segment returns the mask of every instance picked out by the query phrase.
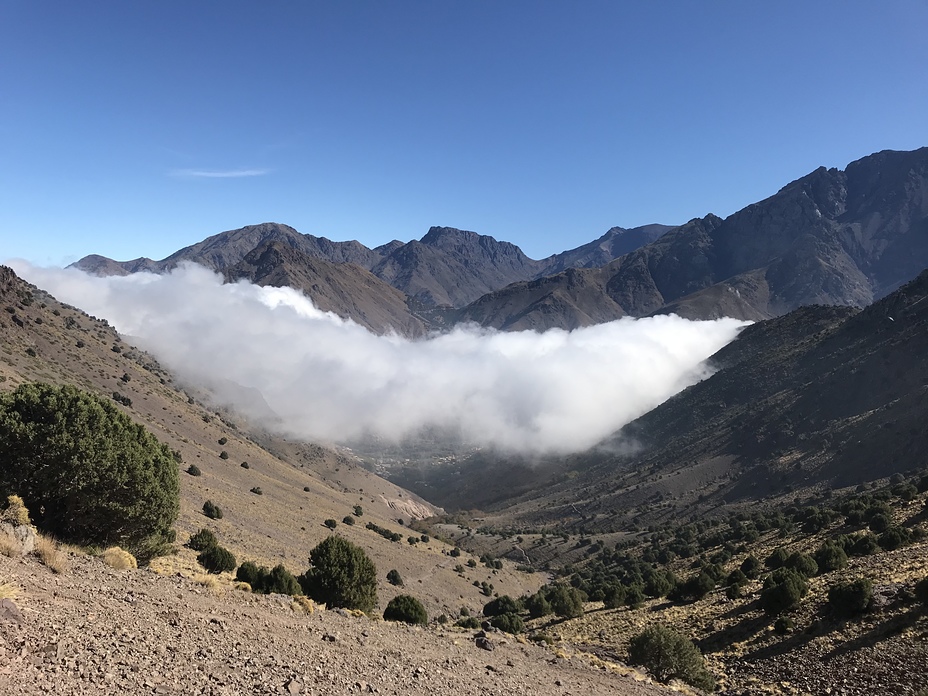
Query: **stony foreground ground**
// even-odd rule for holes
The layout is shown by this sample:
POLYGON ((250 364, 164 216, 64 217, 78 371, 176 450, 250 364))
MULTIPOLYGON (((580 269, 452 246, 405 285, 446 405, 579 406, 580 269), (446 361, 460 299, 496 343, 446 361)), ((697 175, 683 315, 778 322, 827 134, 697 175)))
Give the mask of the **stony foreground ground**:
POLYGON ((350 693, 401 694, 501 694, 566 695, 613 694, 633 696, 667 693, 668 688, 640 681, 641 675, 617 672, 562 644, 558 649, 521 642, 510 636, 493 636, 494 651, 477 648, 473 631, 405 626, 317 608, 311 613, 295 608, 288 597, 254 595, 229 588, 217 590, 180 576, 165 577, 148 570, 114 570, 97 558, 73 555, 64 574, 55 574, 32 558, 0 558, 0 583, 6 582, 16 597, 0 603, 0 694, 199 694, 213 696, 247 694, 343 694, 350 693))

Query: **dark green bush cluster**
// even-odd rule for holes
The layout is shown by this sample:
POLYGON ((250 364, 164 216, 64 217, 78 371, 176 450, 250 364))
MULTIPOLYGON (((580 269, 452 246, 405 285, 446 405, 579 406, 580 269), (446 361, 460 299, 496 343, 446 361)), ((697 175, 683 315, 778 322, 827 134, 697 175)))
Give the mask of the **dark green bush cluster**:
POLYGON ((202 472, 195 464, 191 464, 186 471, 189 475, 197 477, 201 476, 202 472))
POLYGON ((342 523, 347 525, 352 527, 355 523, 355 519, 352 515, 347 515, 342 519, 342 523))
POLYGON ((0 497, 16 494, 23 498, 38 528, 58 539, 82 545, 105 546, 118 545, 131 551, 141 562, 166 551, 173 536, 172 526, 179 511, 178 468, 170 449, 108 401, 73 387, 35 383, 21 385, 14 391, 0 395, 0 497))
POLYGON ((186 545, 193 550, 198 551, 203 551, 218 544, 217 538, 211 530, 203 528, 191 536, 186 545))
POLYGON ((247 561, 239 566, 236 575, 236 580, 250 584, 252 592, 266 594, 302 595, 302 589, 296 577, 291 574, 283 565, 279 564, 270 570, 263 566, 259 566, 253 562, 247 561))
POLYGON ((396 569, 391 569, 393 570, 389 571, 386 577, 388 582, 392 585, 402 587, 404 584, 403 580, 400 574, 396 569))
POLYGON ((219 506, 214 504, 211 500, 207 500, 204 504, 202 509, 204 514, 211 519, 220 519, 223 517, 223 513, 219 506))
POLYGON ((361 548, 338 536, 329 537, 315 547, 310 554, 310 567, 299 579, 299 583, 307 596, 330 607, 340 607, 370 612, 377 603, 376 567, 361 548))
POLYGON ((409 595, 399 595, 390 600, 383 614, 384 620, 424 625, 428 622, 427 612, 419 600, 409 595))
POLYGON ((781 567, 773 572, 766 578, 760 599, 761 608, 768 614, 777 615, 798 605, 801 600, 808 592, 808 584, 804 576, 792 568, 781 567))
POLYGON ((859 578, 850 582, 844 582, 831 586, 828 591, 828 603, 835 615, 848 617, 860 614, 867 610, 872 600, 873 594, 873 584, 868 578, 859 578))
POLYGON ((395 542, 401 541, 403 537, 401 534, 391 531, 372 522, 368 522, 366 526, 367 529, 374 531, 386 539, 395 542))
POLYGON ((118 392, 114 391, 112 395, 113 400, 127 407, 132 407, 132 402, 131 398, 118 392))
POLYGON ((543 587, 535 594, 526 599, 525 605, 533 619, 551 613, 563 618, 575 618, 583 615, 584 609, 585 594, 580 590, 574 587, 560 583, 543 587))
POLYGON ((658 680, 665 683, 673 679, 679 679, 689 684, 710 692, 715 688, 715 680, 705 667, 704 658, 692 642, 672 629, 658 625, 652 625, 631 639, 629 646, 629 657, 631 664, 644 666, 658 680))
POLYGON ((206 549, 199 554, 197 558, 198 563, 206 569, 209 573, 216 574, 228 571, 234 570, 237 564, 235 557, 230 551, 218 545, 214 545, 206 549))

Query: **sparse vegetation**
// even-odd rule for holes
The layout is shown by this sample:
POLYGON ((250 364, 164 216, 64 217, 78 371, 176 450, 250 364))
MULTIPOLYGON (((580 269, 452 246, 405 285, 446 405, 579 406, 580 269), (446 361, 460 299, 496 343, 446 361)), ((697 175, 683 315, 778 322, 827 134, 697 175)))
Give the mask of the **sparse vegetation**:
POLYGON ((673 679, 678 679, 709 692, 715 688, 715 679, 706 669, 703 657, 693 643, 672 629, 658 625, 652 625, 631 639, 629 646, 629 659, 632 664, 644 666, 659 681, 666 683, 673 679))
POLYGON ((237 564, 235 557, 230 551, 218 545, 214 545, 201 552, 197 557, 197 561, 208 573, 215 574, 230 571, 235 569, 237 564))
POLYGON ((873 594, 873 583, 867 578, 859 578, 850 582, 844 582, 831 586, 828 591, 828 603, 834 613, 839 616, 854 616, 862 613, 867 610, 872 600, 873 594))
POLYGON ((368 612, 372 610, 377 602, 376 567, 361 548, 338 536, 329 536, 310 552, 310 567, 299 579, 300 585, 307 596, 330 607, 340 607, 368 612))
POLYGON ((106 548, 101 557, 104 563, 110 567, 119 570, 137 569, 137 560, 131 553, 117 546, 106 548))
POLYGON ((409 595, 398 595, 390 600, 383 614, 383 618, 388 621, 393 621, 424 625, 428 622, 427 612, 419 600, 409 595))
POLYGON ((19 494, 32 512, 37 528, 65 541, 83 545, 110 545, 116 543, 127 546, 145 559, 162 552, 173 535, 171 527, 179 511, 178 471, 170 450, 109 402, 72 387, 32 383, 0 396, 0 495, 19 494))
POLYGON ((404 584, 403 580, 399 572, 395 569, 391 569, 387 574, 386 579, 390 584, 401 588, 404 584))
POLYGON ((207 500, 204 504, 202 509, 204 514, 211 519, 222 519, 223 513, 219 506, 215 504, 210 500, 207 500))
POLYGON ((189 548, 196 551, 204 551, 218 544, 217 539, 212 531, 205 528, 203 528, 191 536, 186 545, 189 548))

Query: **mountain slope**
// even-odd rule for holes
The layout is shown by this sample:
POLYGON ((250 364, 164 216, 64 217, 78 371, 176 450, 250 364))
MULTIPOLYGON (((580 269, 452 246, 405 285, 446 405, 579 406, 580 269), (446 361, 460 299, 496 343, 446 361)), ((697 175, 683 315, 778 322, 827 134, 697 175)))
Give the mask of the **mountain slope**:
POLYGON ((581 511, 586 529, 621 527, 627 511, 646 512, 646 519, 668 519, 683 512, 696 516, 724 503, 741 503, 863 483, 922 467, 928 436, 923 424, 928 415, 928 270, 906 286, 866 308, 806 306, 781 317, 753 325, 711 359, 719 372, 687 389, 629 425, 597 451, 568 458, 560 468, 575 475, 511 502, 503 516, 527 522, 578 520, 581 511), (633 457, 609 454, 621 446, 637 448, 633 457))
MULTIPOLYGON (((310 550, 332 532, 324 520, 344 520, 359 504, 364 511, 355 526, 338 522, 337 532, 363 548, 382 571, 378 577, 382 606, 401 590, 386 582, 386 571, 396 568, 432 614, 457 614, 462 605, 476 611, 486 600, 474 583, 478 571, 459 574, 454 567, 467 559, 448 556, 449 547, 441 541, 407 544, 404 525, 440 510, 424 500, 362 468, 353 457, 317 444, 289 441, 249 426, 244 417, 211 406, 210 395, 178 383, 172 374, 150 356, 126 343, 104 320, 95 319, 19 279, 9 268, 0 269, 0 390, 11 390, 27 380, 74 385, 108 399, 119 395, 121 409, 180 455, 181 513, 175 527, 180 544, 199 528, 208 528, 241 560, 252 560, 271 567, 281 562, 294 572, 305 571, 310 550), (401 543, 390 542, 364 526, 368 521, 403 535, 401 543), (205 500, 211 500, 225 512, 221 520, 210 520, 201 512, 205 500), (194 463, 202 474, 195 476, 185 472, 194 463)), ((498 590, 515 596, 538 587, 543 579, 518 572, 509 564, 492 579, 498 590)), ((192 559, 193 552, 181 548, 178 562, 192 559)))
POLYGON ((671 230, 653 242, 598 269, 582 271, 583 280, 563 272, 547 280, 543 288, 537 283, 527 283, 488 295, 458 313, 459 319, 476 321, 499 328, 543 327, 582 324, 592 301, 589 286, 602 287, 599 303, 610 308, 609 316, 640 315, 671 311, 693 318, 712 318, 723 314, 745 319, 769 318, 807 304, 863 306, 898 287, 928 265, 928 147, 912 152, 881 152, 849 164, 845 171, 821 168, 781 189, 777 194, 723 219, 711 215, 671 230), (562 313, 549 311, 552 303, 564 309, 562 313))
POLYGON ((318 309, 349 318, 376 333, 382 334, 392 331, 408 336, 416 337, 426 334, 426 326, 422 321, 412 316, 407 307, 405 295, 382 281, 363 268, 351 263, 334 263, 315 258, 275 240, 266 240, 250 252, 238 263, 225 270, 225 278, 230 281, 245 279, 262 286, 291 287, 303 291, 318 309))

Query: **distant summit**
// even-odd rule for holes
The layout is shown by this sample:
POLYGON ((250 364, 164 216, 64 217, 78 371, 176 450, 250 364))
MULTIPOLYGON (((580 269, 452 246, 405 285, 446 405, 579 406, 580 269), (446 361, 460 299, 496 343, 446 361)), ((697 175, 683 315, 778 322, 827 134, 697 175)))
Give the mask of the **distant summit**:
MULTIPOLYGON (((506 330, 562 328, 570 329, 629 316, 672 312, 695 320, 726 316, 755 320, 778 316, 803 305, 820 304, 862 307, 900 287, 928 265, 928 147, 909 152, 883 151, 853 162, 844 170, 820 168, 780 189, 777 193, 724 219, 710 214, 675 227, 654 224, 631 229, 616 227, 592 242, 541 260, 530 259, 516 245, 453 227, 433 227, 420 239, 405 243, 395 240, 371 250, 357 241, 339 242, 300 233, 285 224, 265 223, 217 234, 159 261, 142 258, 121 263, 93 254, 73 265, 100 276, 141 271, 166 272, 185 259, 227 274, 263 244, 275 243, 273 258, 286 266, 275 273, 263 263, 260 283, 277 284, 289 278, 321 304, 376 330, 392 329, 409 336, 464 320, 506 330), (299 258, 357 266, 404 295, 402 303, 377 284, 350 282, 339 291, 310 280, 320 267, 298 270, 299 258)), ((253 271, 238 268, 239 277, 252 277, 253 271)))

